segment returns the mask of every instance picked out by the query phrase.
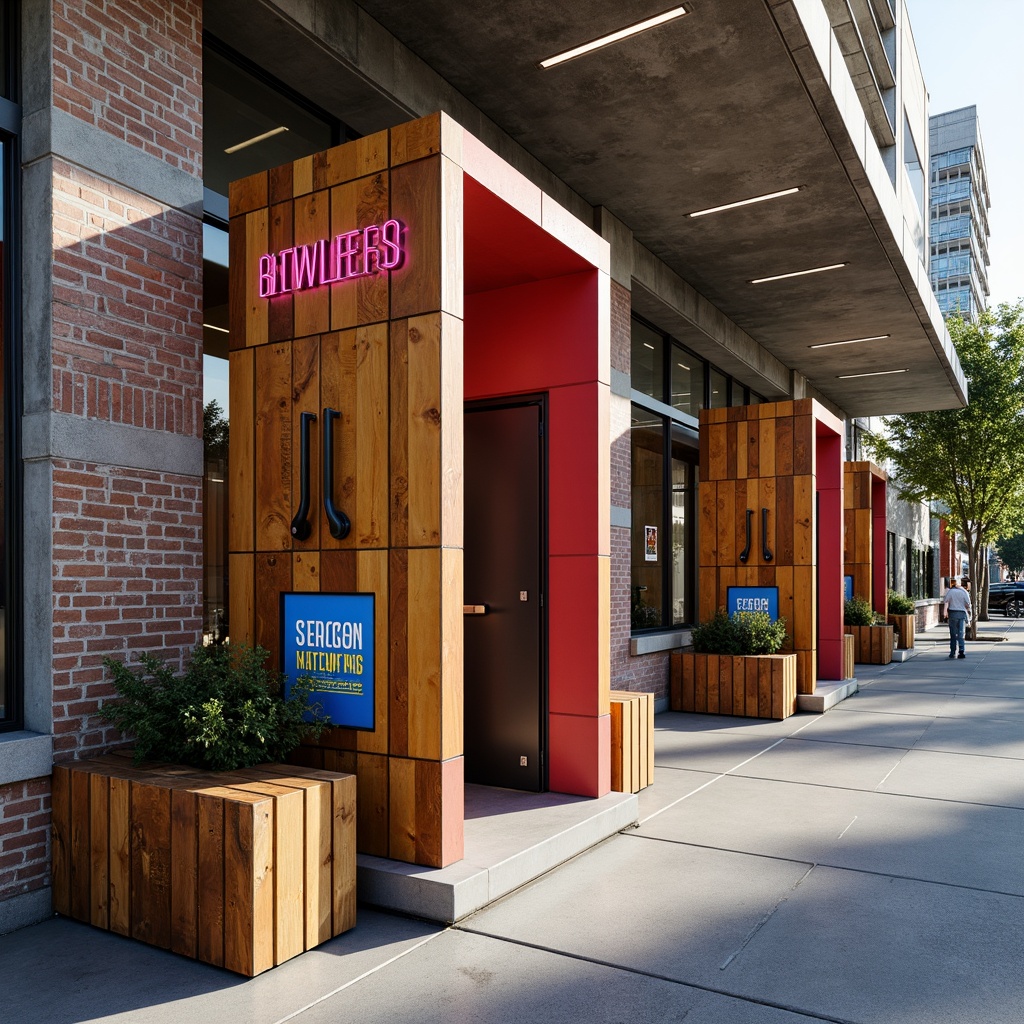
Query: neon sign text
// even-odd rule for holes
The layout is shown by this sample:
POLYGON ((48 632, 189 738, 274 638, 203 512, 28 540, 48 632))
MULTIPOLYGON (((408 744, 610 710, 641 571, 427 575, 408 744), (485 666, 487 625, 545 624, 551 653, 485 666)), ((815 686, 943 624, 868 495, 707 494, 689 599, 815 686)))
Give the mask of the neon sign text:
POLYGON ((392 219, 380 224, 336 235, 333 239, 323 239, 309 245, 301 245, 262 255, 259 260, 258 280, 260 298, 268 298, 376 274, 400 266, 404 256, 401 221, 392 219))

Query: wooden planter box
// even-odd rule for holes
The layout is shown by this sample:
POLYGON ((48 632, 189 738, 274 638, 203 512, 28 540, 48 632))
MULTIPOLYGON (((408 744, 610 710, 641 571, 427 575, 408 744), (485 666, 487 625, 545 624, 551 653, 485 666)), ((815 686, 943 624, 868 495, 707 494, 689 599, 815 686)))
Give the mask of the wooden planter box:
POLYGON ((58 913, 251 977, 353 927, 356 913, 355 838, 355 776, 285 765, 266 765, 235 772, 206 772, 170 765, 136 766, 126 756, 112 755, 53 767, 53 904, 58 913))
POLYGON ((843 680, 849 680, 855 678, 855 644, 853 635, 845 634, 843 638, 844 643, 843 654, 843 680))
POLYGON ((654 693, 611 690, 610 697, 611 727, 611 790, 619 792, 638 792, 654 782, 654 693))
POLYGON ((796 711, 796 688, 797 654, 741 656, 706 654, 689 651, 672 652, 670 676, 672 710, 761 718, 784 719, 796 711))
POLYGON ((898 635, 895 648, 903 650, 913 649, 915 642, 915 616, 911 614, 904 615, 891 614, 887 615, 887 622, 894 627, 898 635))
POLYGON ((846 625, 843 630, 854 638, 855 661, 859 663, 876 664, 888 664, 892 661, 893 643, 893 627, 889 625, 863 626, 846 625))

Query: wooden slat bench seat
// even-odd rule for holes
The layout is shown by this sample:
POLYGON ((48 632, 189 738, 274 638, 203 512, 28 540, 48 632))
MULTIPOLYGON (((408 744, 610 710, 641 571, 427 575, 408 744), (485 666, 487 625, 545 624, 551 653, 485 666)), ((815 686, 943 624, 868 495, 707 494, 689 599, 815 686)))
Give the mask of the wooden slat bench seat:
POLYGON ((53 901, 56 912, 251 977, 353 927, 356 913, 355 838, 355 776, 294 766, 269 764, 232 772, 209 772, 173 765, 134 765, 126 755, 112 755, 53 767, 53 901))
POLYGON ((611 721, 611 790, 621 792, 638 792, 654 782, 654 693, 611 690, 610 697, 611 721))

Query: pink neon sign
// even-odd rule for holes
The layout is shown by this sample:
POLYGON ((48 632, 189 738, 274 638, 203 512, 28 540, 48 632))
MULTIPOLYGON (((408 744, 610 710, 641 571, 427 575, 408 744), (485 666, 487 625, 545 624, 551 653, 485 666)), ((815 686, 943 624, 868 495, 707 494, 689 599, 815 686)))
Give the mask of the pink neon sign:
POLYGON ((301 245, 262 255, 259 261, 259 297, 268 298, 375 274, 399 267, 404 257, 403 226, 399 220, 391 219, 380 224, 336 235, 333 239, 323 239, 309 245, 301 245))

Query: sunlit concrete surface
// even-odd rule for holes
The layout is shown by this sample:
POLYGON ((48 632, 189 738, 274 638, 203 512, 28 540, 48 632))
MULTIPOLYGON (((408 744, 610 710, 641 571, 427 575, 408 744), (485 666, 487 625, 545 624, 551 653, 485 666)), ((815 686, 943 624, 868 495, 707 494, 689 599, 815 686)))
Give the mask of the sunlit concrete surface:
MULTIPOLYGON (((1024 993, 1024 688, 1024 622, 999 620, 986 625, 985 634, 1007 638, 969 644, 966 660, 948 662, 942 631, 921 636, 916 657, 887 667, 857 666, 860 691, 824 715, 799 714, 781 723, 667 713, 656 718, 656 783, 639 798, 639 827, 626 829, 449 927, 361 906, 357 929, 250 981, 68 920, 56 919, 0 938, 5 1024, 104 1022, 155 1024, 212 1020, 222 1024, 334 1024, 338 1022, 685 1022, 689 1024, 796 1024, 807 1021, 1020 1024, 1024 993)), ((507 809, 530 843, 539 824, 526 810, 507 809)))

